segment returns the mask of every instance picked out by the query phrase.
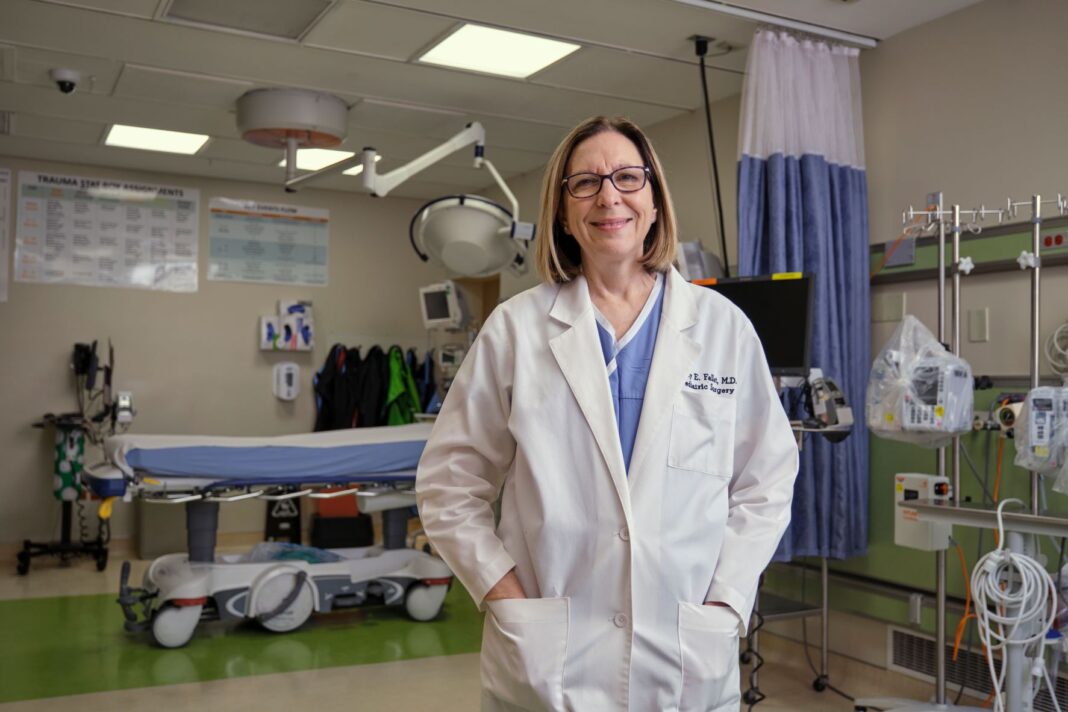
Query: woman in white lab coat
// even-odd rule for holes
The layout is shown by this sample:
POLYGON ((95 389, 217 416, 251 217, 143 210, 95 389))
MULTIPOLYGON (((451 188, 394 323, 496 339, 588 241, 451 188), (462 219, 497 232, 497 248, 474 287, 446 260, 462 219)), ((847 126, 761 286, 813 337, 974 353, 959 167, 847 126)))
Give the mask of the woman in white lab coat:
POLYGON ((738 637, 749 621, 758 580, 788 523, 797 456, 795 442, 752 325, 740 311, 714 291, 689 284, 671 267, 677 245, 673 207, 660 163, 641 129, 627 120, 596 117, 575 128, 560 144, 546 170, 535 260, 544 283, 503 303, 488 318, 453 383, 419 465, 416 485, 422 522, 433 545, 486 613, 481 659, 483 710, 678 711, 738 710, 738 637), (496 525, 493 504, 500 497, 500 521, 496 525))

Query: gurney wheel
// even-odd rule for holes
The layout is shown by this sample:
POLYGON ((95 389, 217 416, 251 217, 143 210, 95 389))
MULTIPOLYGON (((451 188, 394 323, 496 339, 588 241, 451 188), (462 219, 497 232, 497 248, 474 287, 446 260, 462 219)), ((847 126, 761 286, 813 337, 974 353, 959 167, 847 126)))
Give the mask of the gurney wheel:
POLYGON ((447 586, 441 585, 430 586, 420 583, 414 583, 408 588, 405 598, 405 609, 409 616, 414 620, 423 622, 432 620, 438 616, 443 606, 445 595, 447 591, 447 586))
POLYGON ((17 555, 17 571, 18 575, 25 575, 29 572, 30 564, 30 555, 26 552, 19 552, 17 555))
POLYGON ((99 552, 95 555, 96 571, 104 571, 106 568, 108 560, 108 549, 104 549, 99 552))
POLYGON ((202 606, 176 606, 166 604, 154 614, 151 630, 154 639, 161 647, 170 648, 176 648, 181 647, 188 643, 192 636, 200 617, 202 606))

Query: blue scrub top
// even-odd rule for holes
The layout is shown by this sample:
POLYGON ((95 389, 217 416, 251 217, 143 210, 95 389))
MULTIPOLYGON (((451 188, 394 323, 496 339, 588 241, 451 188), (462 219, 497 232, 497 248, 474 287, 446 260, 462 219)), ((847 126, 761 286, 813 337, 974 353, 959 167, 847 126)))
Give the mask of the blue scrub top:
POLYGON ((628 472, 644 399, 644 394, 653 356, 663 303, 664 279, 662 273, 656 273, 656 282, 643 308, 634 323, 622 338, 616 341, 614 329, 609 321, 594 307, 599 340, 607 369, 611 394, 624 461, 628 472))

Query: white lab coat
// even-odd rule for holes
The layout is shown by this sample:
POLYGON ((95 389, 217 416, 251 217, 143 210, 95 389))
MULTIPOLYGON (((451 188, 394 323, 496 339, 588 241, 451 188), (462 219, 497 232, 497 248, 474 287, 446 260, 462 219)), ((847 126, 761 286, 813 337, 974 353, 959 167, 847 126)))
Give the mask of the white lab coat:
POLYGON ((652 711, 701 712, 739 709, 737 639, 752 610, 757 582, 788 522, 798 458, 796 445, 752 325, 738 309, 714 291, 688 284, 673 269, 666 278, 663 311, 629 473, 625 468, 588 287, 582 276, 565 285, 542 284, 507 301, 491 314, 457 375, 420 461, 416 486, 422 523, 432 543, 486 614, 482 650, 482 710, 652 711), (513 567, 529 599, 484 601, 485 593, 513 567), (495 527, 493 503, 501 496, 500 523, 495 527), (702 606, 705 601, 723 601, 730 607, 702 606))

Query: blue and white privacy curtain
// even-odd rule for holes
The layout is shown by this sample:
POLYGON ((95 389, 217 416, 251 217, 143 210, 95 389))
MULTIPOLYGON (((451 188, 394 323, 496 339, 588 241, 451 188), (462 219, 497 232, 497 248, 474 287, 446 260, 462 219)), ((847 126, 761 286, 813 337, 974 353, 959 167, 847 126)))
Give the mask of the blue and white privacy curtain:
POLYGON ((855 413, 853 434, 836 445, 819 436, 806 435, 795 492, 792 523, 776 555, 780 560, 800 556, 849 557, 866 553, 868 521, 868 435, 864 422, 864 392, 870 365, 870 321, 868 263, 868 211, 863 149, 858 50, 768 29, 757 31, 749 55, 742 97, 738 194, 739 238, 739 274, 756 275, 778 272, 808 272, 816 276, 811 362, 840 385, 855 413))

